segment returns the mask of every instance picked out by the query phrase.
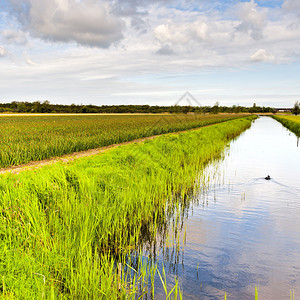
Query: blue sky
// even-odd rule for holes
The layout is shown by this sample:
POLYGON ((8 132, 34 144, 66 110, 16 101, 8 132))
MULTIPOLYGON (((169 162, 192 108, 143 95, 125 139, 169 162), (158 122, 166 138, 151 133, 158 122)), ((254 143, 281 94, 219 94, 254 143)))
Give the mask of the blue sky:
POLYGON ((53 103, 75 104, 132 104, 173 105, 185 91, 190 91, 202 105, 212 105, 217 101, 222 105, 259 105, 283 107, 291 107, 300 97, 300 0, 223 1, 119 0, 2 0, 0 6, 0 102, 48 100, 53 103))

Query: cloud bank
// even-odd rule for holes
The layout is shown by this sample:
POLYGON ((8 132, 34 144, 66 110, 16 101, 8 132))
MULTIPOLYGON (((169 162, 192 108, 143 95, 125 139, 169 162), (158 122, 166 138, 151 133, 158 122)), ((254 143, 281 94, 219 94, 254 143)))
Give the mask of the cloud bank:
MULTIPOLYGON (((19 86, 23 94, 30 93, 39 87, 42 92, 60 90, 59 96, 74 92, 78 95, 109 95, 128 95, 143 95, 157 90, 161 94, 167 94, 166 89, 178 89, 177 79, 181 77, 184 90, 198 88, 198 83, 195 79, 208 72, 224 72, 226 78, 234 70, 256 69, 261 66, 274 67, 297 64, 300 60, 300 5, 298 0, 278 0, 266 1, 246 0, 236 1, 214 0, 208 1, 198 0, 28 0, 2 0, 4 9, 0 14, 0 45, 1 68, 6 77, 0 78, 8 95, 19 86)), ((221 90, 211 85, 207 90, 221 90)), ((297 94, 298 90, 296 86, 291 93, 297 94)), ((206 95, 209 99, 214 97, 206 95)))
MULTIPOLYGON (((7 29, 2 31, 2 35, 7 43, 24 45, 28 44, 28 35, 52 43, 75 43, 83 47, 106 48, 115 45, 120 49, 142 49, 158 55, 189 55, 192 59, 200 53, 206 56, 209 51, 214 56, 220 56, 219 62, 224 55, 236 53, 243 61, 247 61, 257 49, 266 49, 272 46, 271 53, 276 47, 275 43, 281 44, 275 52, 276 59, 286 60, 291 54, 290 45, 300 38, 300 32, 295 30, 300 18, 294 14, 300 11, 298 0, 287 0, 280 6, 274 8, 261 6, 253 0, 247 1, 218 1, 208 1, 136 0, 9 0, 15 19, 18 23, 17 29, 7 29)), ((294 48, 293 54, 297 53, 299 46, 294 48)))

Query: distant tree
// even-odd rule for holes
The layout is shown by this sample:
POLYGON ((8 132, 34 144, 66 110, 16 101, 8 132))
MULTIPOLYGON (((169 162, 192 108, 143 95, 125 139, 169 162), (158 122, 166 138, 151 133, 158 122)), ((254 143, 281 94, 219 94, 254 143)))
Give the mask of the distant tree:
POLYGON ((235 113, 240 113, 241 109, 241 107, 239 106, 233 105, 232 108, 232 112, 235 113))
POLYGON ((10 107, 11 109, 16 110, 17 110, 18 106, 18 102, 17 101, 13 101, 12 103, 11 101, 10 107))
POLYGON ((51 106, 49 101, 47 100, 45 101, 39 105, 38 112, 43 113, 50 113, 51 111, 51 106))
POLYGON ((80 110, 80 113, 88 113, 88 108, 86 106, 82 106, 80 110))
POLYGON ((211 113, 214 114, 218 114, 219 110, 219 102, 217 101, 211 109, 211 113))
POLYGON ((32 112, 35 113, 40 113, 41 111, 41 103, 40 101, 36 101, 34 102, 33 103, 32 108, 32 112))
POLYGON ((23 102, 18 102, 17 106, 17 110, 18 112, 22 112, 22 113, 26 112, 26 104, 23 102))
POLYGON ((252 107, 250 107, 249 112, 252 113, 256 113, 261 112, 261 108, 256 105, 256 102, 255 104, 254 102, 252 107))
POLYGON ((298 101, 296 101, 292 110, 292 112, 295 116, 296 115, 300 114, 300 102, 298 101))

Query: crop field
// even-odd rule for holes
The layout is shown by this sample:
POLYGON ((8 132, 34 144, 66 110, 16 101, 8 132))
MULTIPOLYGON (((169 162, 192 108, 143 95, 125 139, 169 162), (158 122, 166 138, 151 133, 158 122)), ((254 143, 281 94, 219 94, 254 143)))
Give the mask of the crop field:
POLYGON ((31 161, 35 161, 80 151, 106 146, 149 136, 195 128, 220 122, 240 117, 245 115, 231 115, 226 115, 91 115, 85 116, 81 115, 41 116, 0 116, 0 136, 1 140, 0 153, 0 168, 27 163, 31 161))
POLYGON ((300 116, 273 116, 273 118, 282 124, 297 135, 298 136, 300 136, 300 116))
MULTIPOLYGON (((59 163, 32 171, 25 171, 17 175, 8 174, 1 175, 0 188, 0 272, 1 276, 0 289, 7 299, 112 299, 134 298, 149 292, 154 290, 152 279, 156 269, 149 270, 143 265, 140 272, 133 271, 130 266, 120 274, 118 267, 121 261, 125 266, 133 250, 138 252, 138 247, 146 239, 155 239, 158 224, 164 224, 167 210, 180 207, 179 199, 185 199, 184 195, 194 186, 200 172, 208 162, 220 157, 229 141, 251 126, 254 115, 171 136, 163 136, 142 143, 132 144, 113 149, 102 155, 78 159, 68 164, 59 163)), ((12 132, 21 138, 22 134, 28 127, 35 128, 36 142, 41 142, 36 138, 41 131, 43 144, 56 128, 60 139, 64 132, 71 144, 72 136, 78 143, 76 150, 81 146, 79 136, 81 127, 93 129, 91 135, 91 145, 99 145, 100 141, 106 144, 144 135, 155 134, 170 130, 170 127, 153 127, 153 119, 144 117, 138 118, 112 117, 106 118, 67 118, 62 121, 56 118, 20 119, 20 124, 12 118, 12 132), (120 125, 124 124, 124 132, 116 130, 120 125), (98 135, 99 131, 105 135, 98 135)), ((219 120, 217 116, 200 117, 191 121, 190 127, 219 120)), ((181 291, 176 285, 172 291, 166 291, 174 296, 181 291)), ((183 123, 172 124, 178 130, 185 129, 183 123)), ((87 131, 81 135, 88 141, 87 131)), ((24 145, 24 136, 19 144, 24 145)))

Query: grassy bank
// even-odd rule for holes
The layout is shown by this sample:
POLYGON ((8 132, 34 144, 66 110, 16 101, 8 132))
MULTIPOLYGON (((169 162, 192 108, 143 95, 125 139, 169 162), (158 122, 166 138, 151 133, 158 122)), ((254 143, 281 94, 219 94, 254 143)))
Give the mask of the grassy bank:
MULTIPOLYGON (((124 299, 145 292, 148 275, 156 271, 141 267, 139 273, 122 279, 122 284, 117 266, 120 261, 124 264, 131 251, 145 239, 155 238, 157 227, 163 222, 168 204, 178 205, 175 195, 179 193, 183 195, 194 185, 197 176, 208 162, 220 156, 228 142, 250 126, 254 117, 246 117, 194 131, 171 136, 165 136, 140 144, 133 144, 111 150, 103 155, 80 159, 68 164, 58 164, 31 171, 25 171, 18 175, 2 175, 0 183, 0 273, 2 277, 0 289, 8 299, 124 299)), ((136 274, 129 268, 129 274, 136 274)))
POLYGON ((272 116, 273 118, 279 122, 284 126, 293 132, 299 137, 300 135, 300 116, 272 116))
POLYGON ((196 115, 90 115, 86 115, 37 116, 33 115, 25 116, 0 116, 0 136, 1 140, 0 151, 0 168, 27 163, 33 161, 40 160, 84 150, 116 144, 140 138, 164 133, 180 131, 212 124, 244 116, 242 115, 196 115))

